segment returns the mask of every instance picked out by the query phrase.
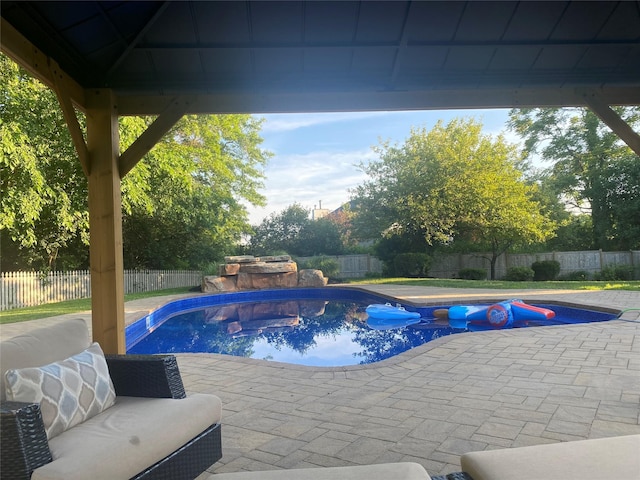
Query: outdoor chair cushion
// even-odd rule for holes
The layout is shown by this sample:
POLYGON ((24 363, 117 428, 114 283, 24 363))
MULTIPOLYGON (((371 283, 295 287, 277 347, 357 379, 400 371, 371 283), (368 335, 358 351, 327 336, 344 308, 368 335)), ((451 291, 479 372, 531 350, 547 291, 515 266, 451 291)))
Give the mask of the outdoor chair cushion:
POLYGON ((420 464, 408 462, 392 463, 357 466, 295 469, 228 473, 211 475, 207 480, 430 480, 430 476, 420 464))
POLYGON ((55 328, 35 329, 31 332, 2 341, 2 347, 0 351, 0 400, 6 400, 6 395, 4 374, 7 370, 28 367, 39 367, 68 358, 83 351, 89 347, 91 343, 88 329, 86 323, 83 319, 74 319, 57 324, 55 328))
POLYGON ((640 435, 624 436, 549 444, 515 448, 473 452, 462 455, 461 464, 463 471, 471 475, 474 480, 592 480, 615 479, 640 479, 640 435))
POLYGON ((49 443, 53 461, 40 467, 33 472, 32 480, 87 480, 87 472, 91 472, 90 480, 109 480, 130 478, 167 456, 212 425, 221 422, 221 401, 216 396, 205 394, 193 394, 181 399, 167 399, 132 397, 117 397, 115 405, 96 416, 51 439, 49 443), (146 448, 150 444, 154 448, 146 448))

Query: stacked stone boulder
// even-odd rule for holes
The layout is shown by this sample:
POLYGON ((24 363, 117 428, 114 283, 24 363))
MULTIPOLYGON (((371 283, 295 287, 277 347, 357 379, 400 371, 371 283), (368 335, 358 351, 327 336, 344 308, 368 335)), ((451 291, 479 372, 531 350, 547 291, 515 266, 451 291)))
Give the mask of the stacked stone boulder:
POLYGON ((243 290, 253 290, 279 288, 306 287, 317 287, 326 286, 328 279, 323 276, 322 271, 305 269, 298 271, 296 264, 289 255, 257 257, 247 255, 243 256, 233 256, 225 257, 225 263, 219 266, 219 276, 203 276, 202 291, 206 293, 233 292, 243 290))

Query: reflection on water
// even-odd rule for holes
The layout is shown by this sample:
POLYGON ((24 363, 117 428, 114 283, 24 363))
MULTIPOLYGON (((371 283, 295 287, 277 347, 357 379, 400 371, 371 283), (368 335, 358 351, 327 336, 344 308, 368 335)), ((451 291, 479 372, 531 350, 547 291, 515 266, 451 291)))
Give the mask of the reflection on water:
MULTIPOLYGON (((311 300, 293 299, 274 301, 227 303, 186 312, 182 310, 176 315, 165 320, 163 316, 157 323, 140 324, 142 332, 128 349, 128 353, 215 353, 315 366, 340 366, 372 363, 389 358, 437 338, 467 330, 450 328, 448 320, 439 315, 447 306, 414 308, 421 314, 420 323, 403 327, 386 329, 375 323, 368 326, 365 301, 341 300, 334 297, 330 300, 318 299, 311 300)), ((551 320, 526 322, 518 327, 546 326, 610 320, 614 314, 556 305, 538 305, 555 310, 556 317, 551 320)))
POLYGON ((273 302, 243 303, 220 305, 177 315, 166 321, 130 349, 128 353, 165 353, 198 352, 217 353, 307 365, 326 366, 337 366, 372 363, 391 357, 439 337, 456 332, 444 322, 431 318, 424 318, 419 324, 408 327, 383 330, 370 328, 367 324, 366 304, 351 301, 323 300, 291 300, 273 302))

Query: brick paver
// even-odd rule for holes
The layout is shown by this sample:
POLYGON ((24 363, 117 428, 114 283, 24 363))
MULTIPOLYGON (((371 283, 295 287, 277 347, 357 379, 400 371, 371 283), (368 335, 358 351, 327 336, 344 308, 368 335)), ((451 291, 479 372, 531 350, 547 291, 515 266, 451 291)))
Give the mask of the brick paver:
MULTIPOLYGON (((377 364, 335 368, 307 367, 211 354, 179 354, 178 359, 187 391, 214 393, 223 400, 223 459, 209 469, 214 472, 363 464, 397 461, 417 461, 433 475, 459 470, 459 456, 467 451, 511 447, 626 434, 640 433, 640 310, 629 310, 618 320, 602 323, 469 333, 442 338, 377 364)), ((620 291, 483 291, 382 285, 370 289, 417 303, 429 303, 480 299, 521 298, 527 300, 551 300, 625 310, 640 307, 640 292, 620 291)), ((2 337, 12 336, 38 322, 3 326, 2 337)), ((144 303, 129 306, 131 311, 146 311, 144 303)))

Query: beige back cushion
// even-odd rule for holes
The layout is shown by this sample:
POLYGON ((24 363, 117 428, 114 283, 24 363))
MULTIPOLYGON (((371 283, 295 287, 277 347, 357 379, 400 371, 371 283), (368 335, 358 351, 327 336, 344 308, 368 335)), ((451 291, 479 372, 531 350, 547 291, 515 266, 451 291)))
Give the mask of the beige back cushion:
POLYGON ((59 323, 55 325, 34 330, 28 333, 11 338, 0 343, 0 400, 6 400, 5 383, 5 372, 9 369, 16 369, 28 367, 37 367, 68 358, 87 349, 91 344, 87 325, 83 319, 74 319, 59 323))

